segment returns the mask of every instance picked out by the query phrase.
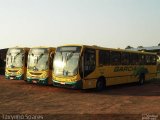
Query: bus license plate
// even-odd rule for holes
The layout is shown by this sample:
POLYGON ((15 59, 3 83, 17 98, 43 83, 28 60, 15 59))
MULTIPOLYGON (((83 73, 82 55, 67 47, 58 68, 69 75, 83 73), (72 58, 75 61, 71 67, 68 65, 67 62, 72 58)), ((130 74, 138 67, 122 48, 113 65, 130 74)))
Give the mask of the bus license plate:
POLYGON ((10 77, 11 80, 15 79, 13 78, 15 77, 10 77))
POLYGON ((33 83, 37 83, 37 81, 33 81, 33 83))
POLYGON ((65 85, 65 82, 61 82, 61 84, 65 85))

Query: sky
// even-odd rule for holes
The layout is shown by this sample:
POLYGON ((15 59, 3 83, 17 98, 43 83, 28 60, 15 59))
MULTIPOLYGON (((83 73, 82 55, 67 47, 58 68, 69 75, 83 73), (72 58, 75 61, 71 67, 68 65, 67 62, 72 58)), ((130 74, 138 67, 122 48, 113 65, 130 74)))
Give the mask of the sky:
POLYGON ((124 48, 129 45, 133 47, 142 46, 157 46, 160 42, 160 0, 0 0, 0 49, 5 48, 17 46, 29 47, 40 46, 48 46, 55 47, 68 44, 79 44, 96 45, 104 47, 115 48, 124 48))

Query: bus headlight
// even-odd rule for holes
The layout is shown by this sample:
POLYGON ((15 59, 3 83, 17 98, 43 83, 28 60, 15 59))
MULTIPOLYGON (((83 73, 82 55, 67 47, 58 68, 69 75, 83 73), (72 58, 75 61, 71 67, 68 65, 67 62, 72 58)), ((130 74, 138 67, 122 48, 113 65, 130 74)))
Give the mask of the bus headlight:
POLYGON ((44 72, 41 76, 42 79, 49 77, 47 76, 47 72, 44 72))
POLYGON ((21 75, 22 74, 22 70, 19 70, 17 73, 17 75, 21 75))

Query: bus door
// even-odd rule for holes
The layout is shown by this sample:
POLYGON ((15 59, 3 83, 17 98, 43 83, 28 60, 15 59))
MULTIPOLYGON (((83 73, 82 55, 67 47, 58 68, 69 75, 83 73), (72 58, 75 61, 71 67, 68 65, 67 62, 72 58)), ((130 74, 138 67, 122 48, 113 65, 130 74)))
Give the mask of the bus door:
POLYGON ((91 75, 94 71, 96 67, 96 50, 87 48, 86 50, 85 48, 84 54, 84 58, 83 58, 84 60, 83 65, 84 63, 83 71, 84 85, 83 83, 84 87, 85 88, 91 88, 95 87, 96 81, 94 74, 92 75, 91 75))

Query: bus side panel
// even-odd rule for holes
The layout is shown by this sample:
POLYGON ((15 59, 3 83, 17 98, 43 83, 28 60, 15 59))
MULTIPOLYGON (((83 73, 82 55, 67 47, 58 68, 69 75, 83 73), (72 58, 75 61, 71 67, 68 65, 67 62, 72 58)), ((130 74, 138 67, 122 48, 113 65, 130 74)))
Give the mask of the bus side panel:
POLYGON ((27 67, 24 67, 24 80, 28 79, 26 77, 27 70, 27 67))
MULTIPOLYGON (((139 76, 135 76, 134 71, 135 67, 139 67, 140 66, 131 65, 129 66, 109 66, 97 67, 94 72, 90 73, 87 77, 86 76, 84 81, 83 79, 83 89, 92 88, 96 88, 96 83, 98 78, 102 76, 104 76, 106 81, 106 86, 122 84, 136 82, 138 82, 139 78, 139 76)), ((152 66, 145 66, 143 67, 147 68, 149 73, 148 72, 145 76, 145 79, 148 80, 156 77, 156 67, 151 65, 152 66)))
POLYGON ((97 79, 87 79, 83 80, 83 89, 96 88, 96 85, 97 79))
POLYGON ((49 75, 48 78, 48 85, 52 85, 53 84, 52 77, 52 70, 50 68, 48 75, 49 75))
POLYGON ((154 65, 147 65, 149 66, 145 66, 148 70, 148 74, 146 74, 145 79, 145 80, 149 80, 157 77, 157 67, 154 65))
POLYGON ((121 84, 128 83, 128 79, 130 79, 130 76, 122 76, 124 77, 119 77, 107 78, 106 82, 106 86, 115 85, 121 84))
POLYGON ((120 84, 127 83, 131 80, 132 81, 131 77, 133 73, 133 68, 132 66, 126 67, 128 66, 106 66, 106 73, 105 71, 107 79, 105 80, 107 81, 106 84, 107 86, 111 85, 115 85, 120 84))

